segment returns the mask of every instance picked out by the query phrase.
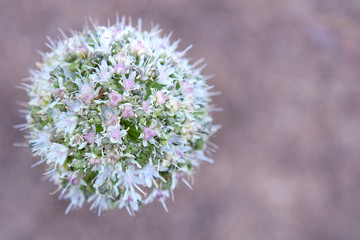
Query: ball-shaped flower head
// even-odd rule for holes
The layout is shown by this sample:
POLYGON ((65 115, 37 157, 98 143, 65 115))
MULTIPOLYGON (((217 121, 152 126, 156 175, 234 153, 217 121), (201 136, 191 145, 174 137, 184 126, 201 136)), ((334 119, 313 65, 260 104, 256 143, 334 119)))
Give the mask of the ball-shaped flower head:
POLYGON ((170 43, 169 37, 160 37, 160 30, 156 27, 148 31, 141 31, 141 21, 137 27, 126 25, 124 19, 112 26, 94 26, 93 30, 86 29, 81 33, 76 33, 57 42, 50 41, 51 51, 43 54, 43 62, 37 64, 39 69, 31 72, 31 76, 25 84, 30 100, 26 126, 29 130, 29 142, 32 153, 48 166, 47 176, 59 187, 60 197, 71 200, 67 212, 74 206, 81 207, 86 201, 92 203, 91 209, 98 208, 98 214, 103 210, 115 208, 126 208, 131 216, 141 205, 157 200, 161 202, 166 210, 165 200, 181 180, 189 185, 186 180, 201 161, 212 161, 204 152, 210 149, 208 139, 217 129, 209 115, 210 89, 196 64, 192 64, 184 57, 185 51, 176 51, 177 43, 170 43))

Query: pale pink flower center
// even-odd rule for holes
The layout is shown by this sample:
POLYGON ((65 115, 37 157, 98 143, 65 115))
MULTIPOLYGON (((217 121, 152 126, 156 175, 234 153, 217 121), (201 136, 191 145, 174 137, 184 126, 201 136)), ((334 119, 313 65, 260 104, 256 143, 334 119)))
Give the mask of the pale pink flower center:
POLYGON ((116 139, 116 140, 120 140, 121 138, 121 134, 120 129, 116 128, 114 129, 110 132, 110 136, 116 139))
POLYGON ((129 90, 132 89, 135 83, 133 79, 125 79, 124 82, 124 86, 125 90, 129 90))
POLYGON ((178 149, 175 149, 176 154, 181 157, 183 157, 184 156, 183 152, 178 149))
POLYGON ((111 115, 111 116, 108 121, 107 124, 109 126, 113 126, 117 125, 118 121, 118 116, 116 115, 111 115))
POLYGON ((88 53, 88 48, 84 45, 80 45, 78 48, 78 49, 83 55, 87 55, 88 53))
POLYGON ((107 72, 105 71, 100 71, 99 74, 100 79, 104 81, 105 80, 107 80, 106 77, 107 72))
POLYGON ((114 70, 116 73, 123 72, 126 70, 126 69, 122 62, 120 60, 119 63, 114 66, 114 70))
POLYGON ((91 104, 91 100, 94 99, 95 95, 94 97, 94 94, 87 92, 89 93, 86 93, 81 96, 81 100, 83 100, 86 104, 90 105, 88 104, 91 104))
POLYGON ((86 140, 91 144, 95 143, 94 142, 95 133, 93 132, 91 132, 87 134, 84 136, 85 141, 86 140))
POLYGON ((128 105, 126 106, 125 106, 124 110, 121 116, 125 118, 128 117, 134 117, 134 115, 135 115, 133 111, 132 106, 128 105))
POLYGON ((158 91, 155 95, 156 97, 157 103, 161 105, 164 104, 168 96, 163 93, 162 91, 158 91))
POLYGON ((133 47, 133 51, 138 53, 142 51, 145 51, 145 48, 141 41, 137 40, 138 41, 134 42, 133 47))
POLYGON ((110 153, 108 156, 109 161, 113 163, 117 163, 115 162, 118 161, 120 159, 120 155, 119 157, 118 155, 114 153, 110 153))
POLYGON ((90 164, 97 166, 100 162, 100 159, 96 158, 90 158, 89 160, 90 164))
POLYGON ((151 129, 152 128, 145 127, 143 130, 144 135, 144 139, 146 140, 150 140, 152 138, 157 135, 155 130, 151 129))
POLYGON ((109 94, 110 104, 112 107, 116 107, 123 99, 123 96, 122 95, 118 93, 113 91, 114 92, 112 92, 109 94))
POLYGON ((183 93, 188 94, 192 92, 193 90, 193 88, 189 82, 185 80, 185 81, 182 85, 182 89, 183 93))
POLYGON ((149 102, 143 101, 142 104, 143 111, 148 111, 150 109, 150 105, 147 103, 149 102))
POLYGON ((61 98, 63 98, 65 93, 65 90, 61 89, 56 89, 56 91, 57 95, 61 98))
POLYGON ((80 183, 79 179, 75 176, 74 175, 72 176, 73 175, 69 175, 68 174, 67 179, 70 183, 71 180, 71 184, 76 185, 80 183))

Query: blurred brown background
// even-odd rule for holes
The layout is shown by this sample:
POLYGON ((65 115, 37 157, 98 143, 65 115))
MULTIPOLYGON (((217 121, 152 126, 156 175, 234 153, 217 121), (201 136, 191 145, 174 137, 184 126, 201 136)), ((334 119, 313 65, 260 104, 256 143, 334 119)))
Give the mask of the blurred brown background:
POLYGON ((147 239, 151 240, 172 239, 229 239, 330 240, 335 239, 360 240, 360 34, 360 0, 206 0, 96 1, 0 0, 0 185, 0 240, 17 239, 85 239, 147 239), (36 50, 45 51, 46 34, 56 39, 58 28, 81 30, 87 16, 98 17, 100 24, 106 24, 108 17, 114 23, 116 12, 135 18, 141 17, 148 27, 150 22, 159 23, 166 33, 174 31, 173 39, 182 38, 181 48, 194 44, 188 56, 195 58, 205 57, 208 66, 204 73, 217 75, 210 81, 222 95, 213 101, 225 111, 214 114, 215 121, 224 126, 212 140, 221 147, 214 156, 215 164, 203 164, 197 172, 193 192, 183 185, 175 192, 176 202, 168 201, 169 214, 165 213, 160 203, 145 206, 135 217, 129 217, 126 211, 111 211, 99 217, 86 208, 63 215, 68 203, 48 194, 55 189, 51 183, 41 180, 43 166, 29 168, 35 161, 27 149, 15 148, 11 144, 23 141, 23 134, 13 129, 12 125, 24 122, 17 114, 17 101, 27 101, 24 92, 14 88, 40 58, 36 50))

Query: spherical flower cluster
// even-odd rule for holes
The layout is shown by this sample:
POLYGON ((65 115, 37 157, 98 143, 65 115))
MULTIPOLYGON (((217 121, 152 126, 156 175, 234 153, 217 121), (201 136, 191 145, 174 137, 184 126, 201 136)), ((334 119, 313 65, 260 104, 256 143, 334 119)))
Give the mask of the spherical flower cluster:
POLYGON ((165 200, 180 181, 190 185, 186 180, 201 161, 212 161, 205 153, 211 148, 208 139, 217 129, 209 115, 210 88, 206 83, 206 79, 201 73, 201 69, 184 57, 185 51, 176 51, 178 41, 170 44, 169 37, 160 37, 160 30, 156 27, 148 31, 142 31, 141 23, 136 27, 126 25, 124 20, 111 26, 96 26, 91 30, 87 28, 81 33, 75 33, 56 42, 50 41, 51 51, 43 54, 43 63, 36 63, 39 69, 31 72, 31 77, 24 84, 30 99, 26 126, 29 130, 28 140, 33 153, 41 159, 39 163, 45 162, 48 168, 46 173, 59 188, 61 198, 69 199, 70 203, 66 213, 74 206, 81 207, 86 202, 91 202, 91 209, 97 208, 99 213, 104 210, 115 208, 126 208, 131 216, 142 205, 157 200, 161 202, 166 210, 165 200))

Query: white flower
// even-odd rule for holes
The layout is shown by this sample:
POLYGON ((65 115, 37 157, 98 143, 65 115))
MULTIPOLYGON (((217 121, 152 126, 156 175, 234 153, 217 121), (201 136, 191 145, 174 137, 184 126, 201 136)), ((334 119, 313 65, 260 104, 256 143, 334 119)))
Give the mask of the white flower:
POLYGON ((119 209, 121 209, 124 207, 126 208, 129 214, 129 215, 133 216, 135 211, 138 211, 139 207, 139 202, 142 199, 139 193, 129 191, 129 189, 126 189, 123 198, 124 199, 120 201, 119 205, 119 209))
POLYGON ((167 95, 162 92, 164 91, 157 91, 155 95, 157 104, 161 105, 164 104, 168 97, 167 95))
POLYGON ((105 28, 103 33, 99 38, 99 50, 103 52, 108 53, 110 52, 110 47, 111 43, 114 39, 113 36, 114 34, 112 30, 110 29, 105 28))
POLYGON ((82 207, 85 201, 91 202, 91 210, 97 208, 99 214, 105 210, 125 207, 131 216, 142 206, 157 199, 167 211, 165 202, 180 181, 190 186, 186 180, 202 161, 212 161, 207 154, 212 146, 208 141, 209 137, 217 131, 209 114, 210 88, 206 83, 206 79, 196 67, 196 63, 192 64, 184 57, 185 51, 177 51, 178 42, 170 43, 170 35, 161 38, 160 29, 154 28, 149 31, 141 31, 141 21, 136 28, 123 22, 110 26, 96 26, 91 30, 87 29, 83 32, 57 42, 50 41, 51 51, 43 55, 43 62, 37 64, 39 70, 31 71, 31 76, 25 86, 30 99, 25 123, 22 127, 29 130, 29 144, 34 155, 41 158, 36 164, 46 163, 48 168, 46 173, 61 191, 60 197, 70 201, 66 214, 74 207, 82 207))
POLYGON ((155 200, 158 200, 163 206, 163 207, 167 213, 168 211, 168 209, 165 203, 165 200, 170 197, 169 190, 165 190, 155 189, 149 196, 145 201, 145 203, 147 203, 151 202, 155 200))
POLYGON ((123 85, 125 89, 125 90, 129 91, 130 90, 134 87, 135 83, 134 79, 135 80, 136 73, 134 72, 132 72, 129 77, 128 79, 124 79, 123 81, 123 85))
POLYGON ((120 125, 118 124, 114 126, 109 126, 107 129, 107 136, 109 136, 111 142, 114 143, 122 143, 121 138, 125 136, 127 132, 126 130, 120 130, 120 125))
POLYGON ((90 210, 92 210, 96 208, 98 208, 98 216, 100 216, 101 212, 105 210, 109 209, 109 202, 108 198, 107 198, 103 195, 94 194, 88 198, 88 202, 93 202, 91 206, 90 205, 90 210))
POLYGON ((52 143, 52 144, 50 147, 49 151, 46 155, 46 156, 50 162, 53 162, 63 165, 68 155, 68 148, 65 146, 61 144, 56 143, 52 143))
POLYGON ((78 149, 82 149, 86 146, 87 142, 84 141, 84 139, 81 134, 78 133, 70 137, 69 141, 69 145, 72 147, 77 147, 78 149))
POLYGON ((119 186, 120 185, 124 188, 130 191, 131 197, 134 199, 136 199, 136 192, 135 188, 141 192, 144 193, 137 184, 141 184, 141 180, 140 179, 136 174, 136 172, 134 166, 130 166, 125 173, 118 173, 118 176, 119 180, 115 185, 115 186, 119 186))
POLYGON ((96 188, 98 188, 105 183, 106 180, 111 180, 111 179, 115 180, 114 175, 113 177, 114 173, 111 171, 113 170, 113 166, 106 165, 102 165, 99 169, 99 173, 97 175, 95 179, 97 179, 96 180, 93 186, 96 188))
POLYGON ((99 68, 95 71, 97 71, 97 74, 93 74, 89 77, 95 82, 93 83, 98 83, 102 84, 107 83, 110 79, 112 75, 114 72, 113 68, 110 66, 108 66, 107 62, 104 60, 102 60, 100 66, 99 64, 99 68))
POLYGON ((58 118, 57 123, 56 121, 55 125, 57 129, 57 132, 61 132, 61 131, 67 134, 71 135, 74 131, 77 125, 77 116, 71 115, 68 113, 62 113, 58 118))
POLYGON ((69 188, 69 190, 64 197, 66 199, 70 199, 70 205, 69 203, 67 210, 66 208, 65 214, 68 214, 72 207, 75 206, 81 208, 82 206, 85 201, 85 197, 82 191, 80 191, 79 186, 73 186, 69 188))
POLYGON ((131 43, 130 47, 133 53, 134 53, 140 56, 148 53, 148 49, 146 48, 141 40, 136 40, 131 43))
POLYGON ((157 65, 159 73, 159 76, 157 80, 158 83, 166 85, 170 85, 172 84, 172 80, 169 76, 174 73, 174 69, 170 67, 166 69, 164 66, 158 63, 157 65))
POLYGON ((169 104, 170 104, 170 108, 171 108, 173 112, 177 112, 180 108, 181 107, 181 103, 175 98, 174 97, 170 97, 169 104))
POLYGON ((51 144, 50 139, 50 133, 46 132, 39 132, 36 137, 35 139, 30 140, 31 145, 32 143, 32 148, 33 152, 37 152, 41 154, 41 155, 44 154, 47 150, 50 144, 51 144))
POLYGON ((151 188, 152 186, 153 181, 155 178, 159 178, 165 181, 160 175, 157 169, 154 165, 147 164, 145 167, 138 171, 139 173, 139 179, 140 177, 141 181, 144 181, 148 188, 151 188))
POLYGON ((92 100, 95 98, 95 92, 93 88, 88 84, 87 83, 83 84, 84 83, 78 83, 78 85, 80 89, 79 97, 85 104, 90 105, 92 100))
POLYGON ((69 113, 78 114, 76 115, 81 115, 83 112, 83 108, 85 107, 82 102, 81 100, 77 100, 67 99, 65 100, 67 107, 68 105, 69 111, 69 113))

